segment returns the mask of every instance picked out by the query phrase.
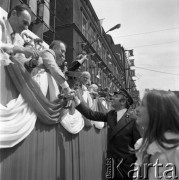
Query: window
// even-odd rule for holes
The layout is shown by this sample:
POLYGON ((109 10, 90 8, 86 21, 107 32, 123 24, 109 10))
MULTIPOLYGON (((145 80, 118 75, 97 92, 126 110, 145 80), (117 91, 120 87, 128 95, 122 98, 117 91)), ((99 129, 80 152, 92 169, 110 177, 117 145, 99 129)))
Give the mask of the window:
POLYGON ((106 51, 103 45, 102 57, 104 62, 106 63, 106 51))
POLYGON ((93 48, 97 51, 97 38, 98 38, 95 31, 94 30, 92 43, 93 48))
POLYGON ((91 43, 93 38, 92 37, 93 32, 91 31, 93 31, 91 26, 90 25, 87 33, 88 33, 88 39, 90 42, 91 43))
POLYGON ((88 39, 88 23, 87 19, 83 13, 82 16, 82 32, 84 36, 88 39))

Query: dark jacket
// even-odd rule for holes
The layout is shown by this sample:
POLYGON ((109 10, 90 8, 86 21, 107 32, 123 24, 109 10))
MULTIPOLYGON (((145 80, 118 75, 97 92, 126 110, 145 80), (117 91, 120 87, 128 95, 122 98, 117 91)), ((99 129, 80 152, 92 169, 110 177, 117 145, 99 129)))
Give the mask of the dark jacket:
POLYGON ((136 120, 131 118, 126 111, 126 113, 125 113, 118 123, 117 122, 117 112, 116 114, 114 110, 112 110, 106 113, 97 112, 93 111, 82 103, 80 103, 76 108, 78 111, 90 120, 107 122, 108 128, 108 145, 107 154, 108 158, 113 158, 114 162, 115 169, 116 171, 116 167, 122 159, 121 166, 122 175, 120 174, 121 172, 118 172, 121 170, 117 170, 115 174, 115 178, 117 176, 119 179, 123 177, 123 178, 127 180, 127 176, 129 171, 132 170, 131 165, 136 162, 136 157, 134 153, 131 152, 130 148, 134 150, 134 145, 136 141, 140 138, 140 134, 136 125, 136 120))

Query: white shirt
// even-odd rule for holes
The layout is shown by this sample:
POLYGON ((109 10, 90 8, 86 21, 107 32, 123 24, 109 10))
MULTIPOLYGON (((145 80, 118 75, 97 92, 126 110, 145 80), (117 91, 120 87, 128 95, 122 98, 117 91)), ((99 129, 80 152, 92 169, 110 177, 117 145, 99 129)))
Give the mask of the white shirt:
POLYGON ((24 42, 24 41, 20 35, 21 34, 16 33, 14 39, 14 40, 12 43, 11 37, 11 33, 13 33, 13 30, 8 20, 4 18, 2 19, 0 19, 0 47, 1 45, 4 46, 5 44, 5 47, 13 47, 15 45, 19 46, 23 46, 24 42), (3 35, 4 37, 5 35, 5 39, 3 41, 6 41, 4 42, 3 42, 2 43, 3 35))
POLYGON ((126 108, 118 111, 117 112, 117 122, 119 122, 119 121, 127 110, 126 108))

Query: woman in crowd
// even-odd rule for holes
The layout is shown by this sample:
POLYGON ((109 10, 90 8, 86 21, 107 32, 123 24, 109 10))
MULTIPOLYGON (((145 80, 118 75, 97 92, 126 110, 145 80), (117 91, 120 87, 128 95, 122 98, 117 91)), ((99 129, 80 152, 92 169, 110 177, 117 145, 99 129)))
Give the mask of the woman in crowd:
POLYGON ((141 105, 137 109, 137 121, 138 125, 142 126, 144 130, 143 139, 138 140, 136 144, 136 154, 138 159, 136 165, 136 167, 134 175, 134 179, 144 179, 148 178, 151 180, 160 179, 164 180, 165 179, 176 179, 179 174, 179 100, 175 94, 170 91, 152 90, 145 93, 141 105))

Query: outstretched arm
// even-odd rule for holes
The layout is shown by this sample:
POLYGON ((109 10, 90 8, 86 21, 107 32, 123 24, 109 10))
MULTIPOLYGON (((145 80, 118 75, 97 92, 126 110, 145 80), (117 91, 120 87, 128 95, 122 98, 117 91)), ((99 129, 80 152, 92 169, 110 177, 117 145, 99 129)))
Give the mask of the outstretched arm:
POLYGON ((76 95, 74 98, 74 100, 76 105, 76 109, 83 115, 87 118, 91 120, 98 121, 107 122, 107 113, 104 113, 91 110, 89 107, 87 107, 85 103, 81 102, 80 101, 76 95))

